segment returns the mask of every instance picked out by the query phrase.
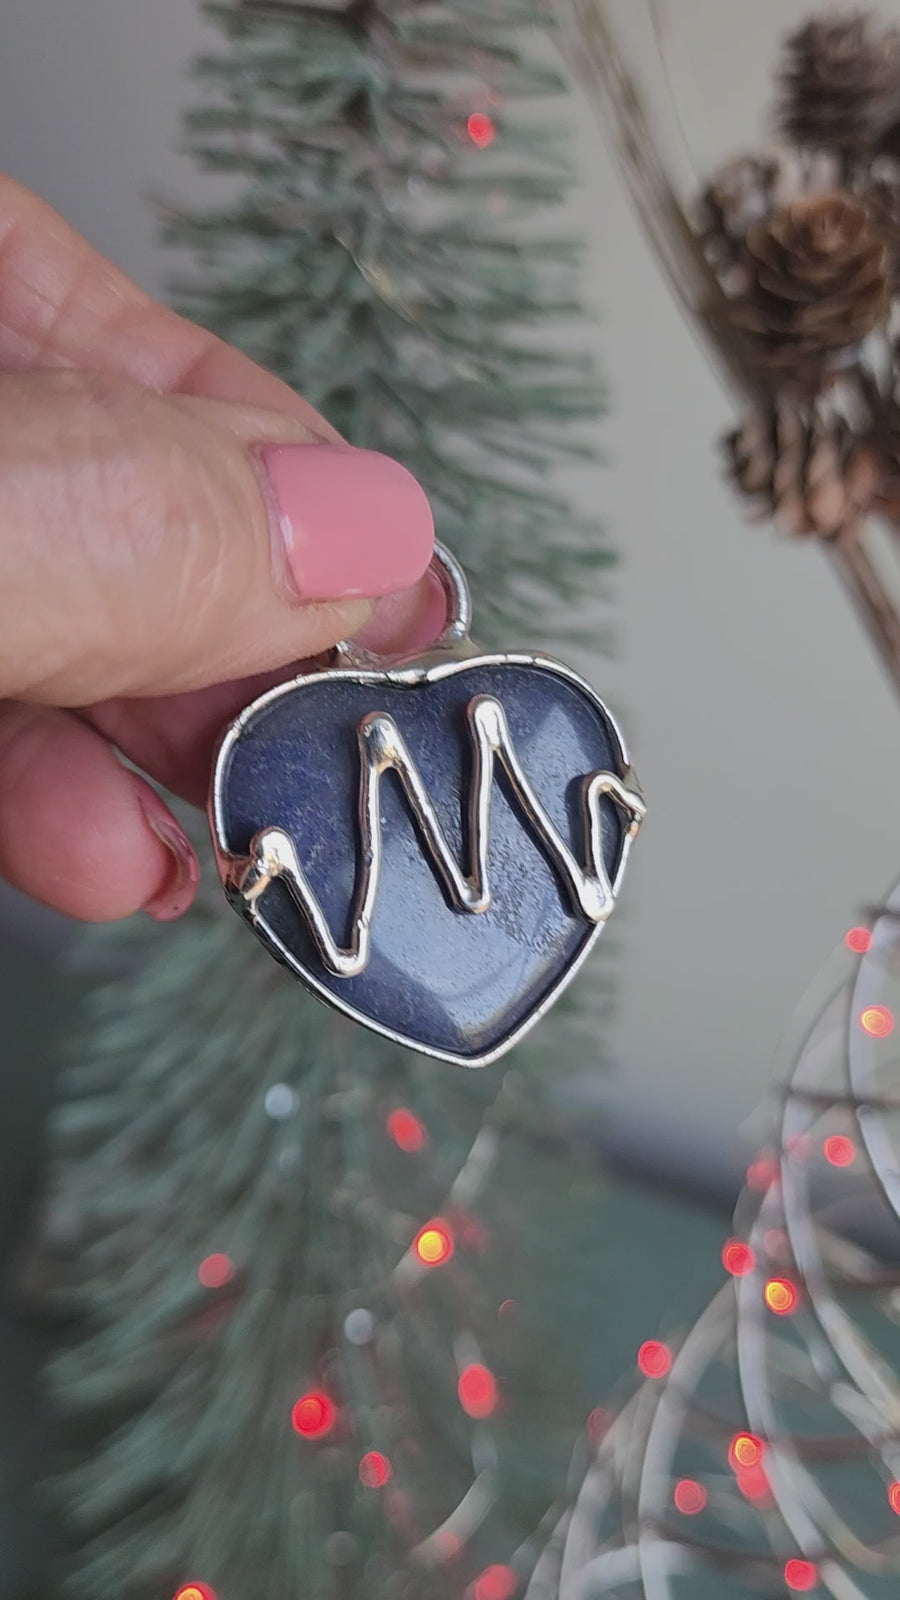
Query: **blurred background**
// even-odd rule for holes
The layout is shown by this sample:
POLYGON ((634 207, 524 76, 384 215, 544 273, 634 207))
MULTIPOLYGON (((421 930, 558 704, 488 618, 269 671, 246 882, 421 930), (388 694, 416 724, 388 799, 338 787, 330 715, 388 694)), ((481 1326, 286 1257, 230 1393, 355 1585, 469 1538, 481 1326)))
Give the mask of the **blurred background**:
MULTIPOLYGON (((599 507, 622 560, 615 581, 616 654, 608 664, 583 663, 622 717, 650 809, 614 933, 620 958, 607 1070, 564 1086, 565 1097, 587 1106, 619 1200, 606 1266, 609 1315, 593 1332, 590 1360, 598 1391, 628 1367, 639 1339, 684 1304, 686 1283, 699 1304, 717 1278, 718 1250, 753 1145, 745 1123, 768 1092, 779 1039, 807 982, 866 906, 882 898, 900 862, 895 814, 900 775, 898 711, 875 658, 819 549, 746 526, 737 499, 721 479, 713 442, 731 419, 722 387, 662 280, 582 92, 572 97, 581 175, 571 219, 588 234, 587 292, 597 320, 590 332, 611 404, 602 426, 603 467, 576 477, 584 504, 599 507), (635 1270, 649 1237, 655 1241, 648 1269, 635 1270)), ((5 0, 0 27, 0 167, 36 191, 150 292, 165 296, 169 267, 147 199, 153 194, 198 199, 204 181, 179 149, 179 119, 190 97, 187 66, 208 37, 192 0, 5 0)), ((669 0, 657 13, 620 6, 622 28, 653 96, 667 74, 679 115, 663 119, 702 171, 761 139, 776 39, 809 12, 798 0, 669 0)), ((55 1041, 68 1029, 79 987, 57 967, 72 930, 64 921, 7 893, 2 897, 2 983, 8 1018, 2 1067, 5 1113, 0 1122, 0 1229, 11 1248, 32 1193, 41 1122, 51 1100, 55 1041)), ((0 1600, 20 1600, 22 1576, 44 1544, 47 1528, 26 1511, 23 1486, 40 1446, 40 1428, 24 1427, 29 1381, 42 1336, 12 1313, 0 1327, 4 1373, 0 1431, 0 1543, 8 1553, 0 1600)))
MULTIPOLYGON (((874 657, 820 552, 802 541, 777 543, 769 528, 749 528, 721 473, 713 441, 731 419, 727 397, 663 282, 582 95, 574 92, 582 181, 574 220, 589 234, 588 295, 598 318, 592 339, 611 397, 601 436, 607 464, 578 489, 602 514, 622 558, 615 594, 616 658, 593 673, 620 711, 651 810, 615 934, 623 949, 611 1052, 616 1066, 604 1087, 606 1137, 641 1159, 725 1184, 740 1124, 767 1091, 777 1041, 804 986, 863 906, 884 896, 898 862, 893 822, 900 763, 895 706, 874 657)), ((179 150, 181 115, 191 96, 187 67, 208 36, 190 0, 79 0, 5 0, 0 68, 0 165, 39 193, 152 293, 164 294, 170 267, 147 202, 154 193, 196 199, 205 181, 179 150)), ((671 0, 661 9, 667 67, 698 174, 761 140, 776 41, 809 10, 797 0, 760 0, 752 7, 711 0, 671 0)), ((621 7, 623 27, 666 123, 658 44, 643 7, 621 7)), ((52 939, 60 930, 16 906, 16 925, 52 939)))

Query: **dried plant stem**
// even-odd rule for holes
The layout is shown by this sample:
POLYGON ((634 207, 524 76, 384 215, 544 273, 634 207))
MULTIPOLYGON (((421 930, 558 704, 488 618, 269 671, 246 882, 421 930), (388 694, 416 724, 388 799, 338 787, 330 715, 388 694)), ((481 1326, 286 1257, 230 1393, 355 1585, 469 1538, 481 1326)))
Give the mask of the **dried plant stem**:
POLYGON ((838 539, 830 544, 829 549, 840 578, 870 636, 874 642, 896 692, 900 697, 900 619, 896 607, 861 538, 853 537, 844 540, 838 539))
MULTIPOLYGON (((588 90, 635 209, 672 290, 705 343, 737 404, 767 410, 773 402, 772 389, 761 381, 746 358, 746 348, 730 316, 726 298, 707 259, 674 183, 635 76, 629 71, 606 0, 557 0, 557 7, 569 47, 572 69, 588 90)), ((874 643, 896 691, 900 697, 900 613, 867 548, 863 530, 857 530, 849 538, 826 542, 842 581, 874 643)), ((871 406, 879 396, 873 378, 873 391, 863 396, 871 406)))

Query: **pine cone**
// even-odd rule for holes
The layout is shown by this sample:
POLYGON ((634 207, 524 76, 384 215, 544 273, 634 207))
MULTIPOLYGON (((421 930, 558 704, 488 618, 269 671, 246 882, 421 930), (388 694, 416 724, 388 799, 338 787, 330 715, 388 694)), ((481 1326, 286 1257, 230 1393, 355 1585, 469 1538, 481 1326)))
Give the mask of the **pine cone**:
POLYGON ((750 232, 745 243, 750 280, 747 290, 731 302, 735 324, 747 335, 751 358, 758 371, 791 380, 803 387, 816 387, 827 378, 827 368, 840 365, 842 355, 857 345, 885 316, 888 302, 887 253, 883 241, 871 227, 865 206, 845 192, 836 191, 828 195, 797 201, 776 211, 768 223, 750 232))
POLYGON ((697 211, 698 232, 715 265, 724 265, 740 257, 748 230, 768 220, 774 206, 774 194, 779 165, 775 158, 763 159, 750 155, 744 155, 729 162, 713 175, 700 195, 697 211))
POLYGON ((852 532, 872 505, 881 478, 876 458, 870 447, 858 444, 845 423, 839 419, 807 418, 795 406, 780 404, 767 414, 754 413, 722 441, 729 475, 750 504, 753 521, 771 518, 782 531, 791 536, 815 535, 826 538, 852 532))
POLYGON ((885 247, 890 289, 895 295, 900 289, 900 167, 895 171, 881 174, 870 182, 861 197, 867 212, 872 233, 881 240, 885 247))
POLYGON ((868 11, 811 20, 786 39, 784 63, 780 71, 781 96, 777 111, 778 124, 784 133, 799 145, 836 151, 848 162, 858 161, 873 150, 882 132, 900 116, 900 30, 877 25, 868 11))

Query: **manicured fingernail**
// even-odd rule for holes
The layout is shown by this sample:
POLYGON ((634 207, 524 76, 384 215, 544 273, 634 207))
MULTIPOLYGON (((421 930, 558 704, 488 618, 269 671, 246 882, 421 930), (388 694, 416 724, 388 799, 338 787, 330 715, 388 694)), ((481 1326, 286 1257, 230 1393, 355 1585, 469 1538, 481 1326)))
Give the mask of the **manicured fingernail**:
POLYGON ((185 912, 193 901, 200 876, 198 859, 191 843, 164 802, 151 790, 142 788, 139 800, 145 818, 152 831, 166 848, 168 856, 158 888, 142 907, 143 911, 153 919, 163 922, 174 920, 185 912))
POLYGON ((427 572, 414 588, 384 597, 376 603, 371 618, 354 638, 363 647, 378 655, 396 655, 423 651, 438 638, 447 623, 447 596, 440 578, 433 569, 427 572))
POLYGON ((294 444, 263 447, 255 452, 272 527, 276 577, 288 576, 294 590, 301 600, 324 601, 360 597, 374 598, 411 587, 427 568, 433 549, 434 531, 431 511, 425 493, 414 477, 396 461, 377 452, 329 444, 294 444))

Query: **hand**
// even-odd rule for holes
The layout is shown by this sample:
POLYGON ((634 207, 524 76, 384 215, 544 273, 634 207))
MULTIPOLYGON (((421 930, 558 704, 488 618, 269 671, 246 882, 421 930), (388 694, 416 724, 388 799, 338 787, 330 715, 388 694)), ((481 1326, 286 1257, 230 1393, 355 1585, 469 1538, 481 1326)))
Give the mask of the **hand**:
POLYGON ((72 915, 93 921, 120 918, 141 908, 160 920, 178 916, 193 899, 198 876, 197 858, 177 821, 150 783, 121 764, 116 749, 169 790, 199 805, 205 797, 213 746, 222 725, 255 695, 343 637, 360 636, 373 650, 422 645, 440 629, 442 598, 426 572, 434 539, 424 492, 403 468, 379 454, 349 449, 304 399, 235 350, 151 300, 38 199, 0 175, 0 874, 24 891, 72 915))

